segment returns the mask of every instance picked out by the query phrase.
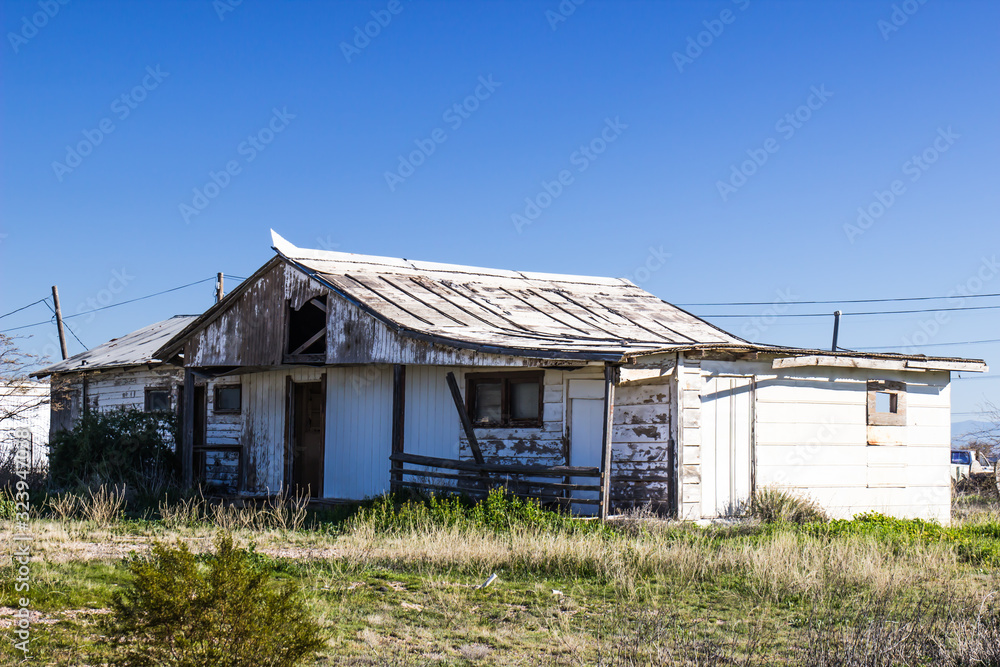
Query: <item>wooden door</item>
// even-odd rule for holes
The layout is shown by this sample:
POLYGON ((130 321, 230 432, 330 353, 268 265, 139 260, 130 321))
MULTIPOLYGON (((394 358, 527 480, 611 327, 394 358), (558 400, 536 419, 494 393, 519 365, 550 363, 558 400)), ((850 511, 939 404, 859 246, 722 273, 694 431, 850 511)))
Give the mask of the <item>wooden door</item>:
POLYGON ((323 488, 323 477, 325 438, 325 393, 322 381, 321 382, 293 383, 291 395, 292 404, 291 483, 293 493, 308 491, 312 497, 322 497, 324 493, 323 488))
MULTIPOLYGON (((604 421, 604 382, 600 380, 570 380, 568 390, 570 417, 570 448, 569 465, 601 467, 604 421)), ((578 514, 595 515, 599 507, 595 504, 572 503, 572 511, 578 514)), ((572 497, 595 500, 599 498, 599 491, 572 491, 572 497)), ((589 485, 597 485, 600 481, 595 477, 573 477, 571 483, 589 485)))

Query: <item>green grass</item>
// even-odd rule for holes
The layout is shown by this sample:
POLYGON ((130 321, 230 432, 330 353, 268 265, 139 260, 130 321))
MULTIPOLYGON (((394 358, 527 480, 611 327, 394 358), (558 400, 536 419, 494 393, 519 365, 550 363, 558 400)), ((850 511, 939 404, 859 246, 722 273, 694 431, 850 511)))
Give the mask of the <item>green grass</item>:
MULTIPOLYGON (((542 510, 539 506, 496 495, 476 506, 458 498, 419 502, 412 498, 385 498, 309 519, 302 530, 236 531, 237 540, 253 546, 254 561, 278 578, 298 581, 330 639, 315 664, 394 665, 568 665, 605 663, 610 665, 698 664, 804 664, 806 652, 833 637, 848 643, 860 627, 896 628, 909 623, 958 652, 959 622, 972 621, 1000 587, 1000 526, 995 513, 949 526, 868 514, 849 521, 753 524, 702 528, 690 525, 640 520, 604 525, 542 510), (476 588, 494 571, 500 578, 487 589, 476 588), (951 620, 937 618, 946 609, 951 620), (320 549, 323 557, 306 557, 320 549)), ((31 608, 43 615, 32 627, 37 664, 99 664, 107 657, 95 611, 108 608, 114 590, 128 582, 128 571, 120 558, 79 560, 70 548, 79 539, 100 543, 110 538, 147 545, 151 540, 186 540, 200 549, 211 542, 214 528, 203 520, 174 528, 148 518, 119 521, 102 529, 83 521, 36 521, 51 535, 36 546, 40 560, 32 564, 31 608)), ((3 605, 14 606, 13 568, 0 569, 3 605)), ((926 658, 922 664, 948 664, 939 656, 926 658)), ((887 636, 882 645, 906 644, 887 636)))

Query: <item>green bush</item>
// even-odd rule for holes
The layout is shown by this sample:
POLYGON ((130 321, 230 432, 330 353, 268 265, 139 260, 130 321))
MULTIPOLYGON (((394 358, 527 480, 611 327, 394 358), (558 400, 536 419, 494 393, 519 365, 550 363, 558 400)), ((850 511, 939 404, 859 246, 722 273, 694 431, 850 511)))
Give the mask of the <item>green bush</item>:
POLYGON ((455 527, 463 529, 484 529, 501 533, 518 529, 566 533, 611 530, 596 522, 584 522, 573 518, 568 514, 543 508, 538 500, 521 499, 499 488, 493 488, 483 500, 474 503, 462 495, 430 495, 424 499, 401 498, 390 494, 378 498, 369 506, 360 508, 348 522, 349 527, 368 526, 378 531, 393 531, 408 532, 430 527, 455 527))
POLYGON ((826 521, 827 517, 823 510, 814 501, 796 496, 777 489, 766 487, 754 492, 750 500, 748 511, 748 515, 765 523, 785 523, 802 524, 826 521))
POLYGON ((112 618, 106 625, 116 653, 114 664, 132 666, 206 667, 211 666, 242 667, 282 667, 296 665, 325 645, 319 625, 310 616, 298 584, 292 581, 274 582, 266 561, 252 551, 234 547, 231 536, 221 533, 216 542, 216 551, 204 558, 204 564, 182 544, 172 548, 160 543, 154 544, 150 558, 131 557, 128 564, 133 580, 125 590, 117 592, 112 603, 112 618))
POLYGON ((134 409, 119 409, 105 412, 93 410, 86 411, 72 429, 58 432, 50 443, 49 466, 51 482, 58 487, 81 485, 95 487, 102 484, 115 485, 123 484, 145 490, 158 491, 176 481, 177 461, 171 445, 177 439, 176 416, 168 412, 148 413, 134 409))
POLYGON ((975 565, 990 567, 1000 566, 1000 524, 995 522, 962 524, 946 527, 934 522, 917 519, 903 519, 872 512, 857 515, 851 520, 834 520, 824 524, 817 524, 806 527, 806 532, 812 535, 830 538, 838 538, 848 536, 871 538, 895 547, 899 552, 914 544, 942 543, 952 545, 960 561, 975 565))

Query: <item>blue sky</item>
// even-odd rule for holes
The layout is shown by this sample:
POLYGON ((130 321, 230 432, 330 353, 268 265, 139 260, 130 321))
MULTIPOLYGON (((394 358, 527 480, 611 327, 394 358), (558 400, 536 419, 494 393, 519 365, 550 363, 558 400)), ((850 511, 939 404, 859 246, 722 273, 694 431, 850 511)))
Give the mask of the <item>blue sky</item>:
MULTIPOLYGON (((1000 294, 1000 187, 1000 4, 993 2, 768 2, 757 0, 710 2, 420 2, 266 2, 259 0, 4 2, 3 7, 0 227, 0 315, 43 297, 58 283, 67 315, 122 302, 225 272, 245 277, 270 257, 269 227, 301 246, 527 270, 626 276, 672 303, 763 302, 757 307, 690 306, 698 315, 749 314, 748 318, 708 318, 739 335, 763 342, 828 347, 833 318, 770 318, 774 314, 1000 305, 1000 297, 865 304, 789 305, 787 301, 1000 294)), ((923 353, 976 357, 1000 365, 1000 344, 940 345, 1000 338, 1000 309, 843 318, 841 345, 855 349, 924 343, 923 353)), ((89 347, 174 313, 198 313, 212 303, 211 281, 67 321, 89 347)), ((955 419, 970 419, 986 398, 1000 403, 1000 377, 955 382, 955 419)), ((29 350, 56 355, 53 324, 18 330, 29 350)), ((46 321, 51 313, 43 303, 0 320, 1 330, 46 321)))

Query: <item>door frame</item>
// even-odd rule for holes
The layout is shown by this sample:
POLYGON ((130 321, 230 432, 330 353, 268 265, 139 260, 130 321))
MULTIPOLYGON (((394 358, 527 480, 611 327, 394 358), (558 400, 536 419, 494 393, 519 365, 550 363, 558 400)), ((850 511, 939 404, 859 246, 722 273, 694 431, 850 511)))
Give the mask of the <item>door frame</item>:
POLYGON ((311 380, 303 382, 296 382, 290 374, 286 376, 285 427, 285 441, 284 446, 285 460, 283 480, 285 491, 292 491, 294 484, 294 458, 295 436, 295 385, 300 384, 312 384, 318 382, 321 386, 322 418, 321 431, 323 435, 323 444, 320 450, 319 479, 319 486, 318 493, 311 494, 311 498, 320 498, 325 497, 325 464, 327 444, 327 375, 324 371, 319 380, 311 380))
MULTIPOLYGON (((730 378, 748 380, 747 389, 749 394, 748 439, 749 495, 747 499, 751 498, 757 487, 756 471, 757 465, 756 436, 756 416, 757 378, 756 374, 730 373, 711 373, 704 377, 704 382, 702 388, 699 392, 699 398, 703 400, 708 381, 713 379, 730 378)), ((706 516, 704 508, 705 494, 702 488, 703 495, 700 504, 700 512, 701 518, 718 518, 723 516, 716 510, 714 516, 706 516)), ((708 474, 716 475, 716 470, 708 471, 701 469, 702 480, 708 474)), ((700 443, 702 448, 710 445, 703 436, 700 443)), ((704 465, 705 457, 703 451, 700 465, 704 465)), ((717 455, 714 459, 717 468, 717 455)), ((714 441, 711 446, 715 447, 714 441)))
MULTIPOLYGON (((564 435, 567 445, 565 454, 567 466, 579 465, 574 456, 574 445, 575 435, 572 428, 573 418, 573 404, 575 400, 592 400, 600 402, 603 415, 605 383, 604 378, 594 377, 584 377, 580 378, 566 378, 563 395, 564 429, 564 435), (575 383, 575 388, 571 389, 575 383)), ((591 508, 595 516, 600 506, 586 504, 577 506, 585 508, 585 513, 590 514, 591 508)), ((595 478, 578 478, 583 483, 592 484, 595 478)), ((574 478, 568 476, 563 480, 568 483, 573 483, 574 478)), ((571 500, 574 492, 569 492, 568 496, 571 500)), ((599 498, 601 492, 581 492, 585 493, 597 493, 599 498)), ((597 436, 603 438, 603 431, 597 436)), ((611 468, 606 473, 611 474, 611 468)), ((596 467, 600 467, 599 461, 596 467)))

